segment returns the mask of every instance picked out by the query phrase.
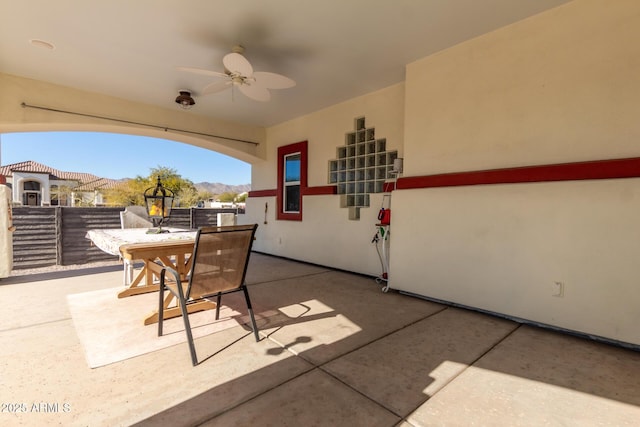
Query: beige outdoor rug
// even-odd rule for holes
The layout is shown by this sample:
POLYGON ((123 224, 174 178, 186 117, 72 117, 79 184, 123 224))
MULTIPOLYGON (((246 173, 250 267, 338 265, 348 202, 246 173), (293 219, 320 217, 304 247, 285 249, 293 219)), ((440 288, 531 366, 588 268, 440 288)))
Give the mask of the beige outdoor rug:
MULTIPOLYGON (((123 287, 67 295, 68 304, 77 333, 84 349, 89 367, 95 368, 186 342, 186 337, 182 317, 165 320, 163 336, 157 337, 157 324, 145 326, 142 321, 157 308, 159 293, 155 292, 118 299, 117 294, 123 287)), ((194 339, 230 328, 245 325, 249 333, 251 328, 242 293, 223 295, 219 321, 215 319, 215 310, 208 310, 191 314, 190 319, 194 339)), ((254 303, 254 311, 259 330, 268 317, 275 315, 277 311, 267 311, 260 313, 254 303)))

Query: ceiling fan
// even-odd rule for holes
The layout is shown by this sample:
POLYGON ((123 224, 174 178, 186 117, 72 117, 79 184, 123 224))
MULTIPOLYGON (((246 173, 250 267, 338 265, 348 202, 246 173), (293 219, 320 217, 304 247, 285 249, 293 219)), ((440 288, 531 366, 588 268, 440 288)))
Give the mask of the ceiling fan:
POLYGON ((201 94, 205 95, 217 93, 232 87, 232 97, 234 88, 236 88, 246 96, 251 99, 258 101, 269 101, 271 97, 269 89, 285 89, 295 86, 295 81, 289 78, 279 74, 267 72, 254 72, 253 68, 249 61, 242 55, 244 48, 238 45, 233 48, 232 52, 223 57, 224 72, 219 72, 196 68, 186 67, 179 67, 178 69, 184 71, 208 76, 219 77, 223 79, 209 84, 202 90, 201 94))

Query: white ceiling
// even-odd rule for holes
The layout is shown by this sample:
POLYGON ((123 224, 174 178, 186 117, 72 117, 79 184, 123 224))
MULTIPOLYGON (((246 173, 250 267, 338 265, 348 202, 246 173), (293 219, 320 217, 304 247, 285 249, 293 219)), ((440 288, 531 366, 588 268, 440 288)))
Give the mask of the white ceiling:
POLYGON ((196 103, 191 113, 255 125, 270 126, 366 93, 403 81, 406 64, 477 36, 567 2, 561 0, 170 0, 0 0, 0 72, 31 78, 176 109, 174 101, 180 89, 191 89, 196 103), (285 75, 297 81, 295 88, 272 91, 272 100, 267 103, 253 101, 236 92, 233 101, 230 90, 201 97, 198 93, 216 78, 179 71, 180 66, 203 68, 223 72, 222 58, 237 43, 247 48, 244 54, 257 71, 269 71, 285 75), (51 42, 56 49, 50 50, 30 44, 31 38, 51 42))

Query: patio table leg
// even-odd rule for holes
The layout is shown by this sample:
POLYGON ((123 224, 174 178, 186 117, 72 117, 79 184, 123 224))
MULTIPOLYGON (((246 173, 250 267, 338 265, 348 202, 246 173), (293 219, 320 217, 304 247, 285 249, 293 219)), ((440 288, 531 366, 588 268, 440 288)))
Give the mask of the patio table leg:
POLYGON ((144 265, 141 270, 128 288, 118 293, 118 298, 122 298, 130 296, 135 295, 157 291, 159 290, 159 284, 154 284, 152 278, 153 274, 148 267, 149 260, 145 260, 144 265), (144 278, 144 284, 141 284, 143 281, 144 278))
MULTIPOLYGON (((144 259, 144 265, 141 270, 128 288, 118 293, 118 298, 122 298, 135 295, 157 291, 159 290, 159 268, 154 259, 144 259)), ((175 259, 165 256, 157 258, 163 265, 173 268, 180 274, 182 278, 186 277, 191 267, 191 257, 186 257, 184 253, 175 255, 175 259)))

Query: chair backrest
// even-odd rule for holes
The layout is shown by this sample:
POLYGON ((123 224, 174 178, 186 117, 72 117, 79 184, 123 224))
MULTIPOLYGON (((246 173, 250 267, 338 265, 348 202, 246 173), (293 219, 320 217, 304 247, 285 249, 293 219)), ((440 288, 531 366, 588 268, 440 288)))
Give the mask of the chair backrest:
POLYGON ((240 288, 244 282, 257 224, 247 225, 212 227, 203 227, 198 230, 194 250, 192 268, 185 297, 198 298, 240 288))
POLYGON ((141 206, 131 206, 120 212, 121 229, 136 228, 144 228, 153 226, 152 222, 147 219, 146 214, 146 210, 141 206))

